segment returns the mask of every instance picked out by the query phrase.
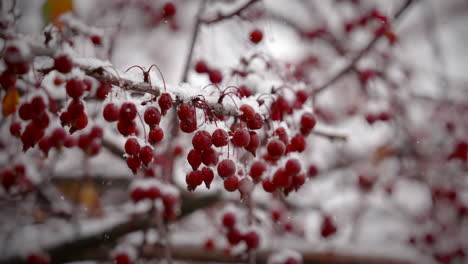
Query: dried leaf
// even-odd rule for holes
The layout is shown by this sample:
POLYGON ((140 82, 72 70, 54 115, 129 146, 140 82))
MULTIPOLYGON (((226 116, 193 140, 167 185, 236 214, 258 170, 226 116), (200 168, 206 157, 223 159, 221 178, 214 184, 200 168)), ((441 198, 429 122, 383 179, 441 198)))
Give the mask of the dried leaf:
POLYGON ((9 90, 8 91, 5 95, 2 102, 2 113, 4 117, 6 117, 11 114, 15 112, 16 106, 19 102, 19 94, 16 88, 13 88, 9 90))
POLYGON ((61 24, 58 20, 58 19, 60 15, 68 12, 73 10, 73 0, 47 0, 44 4, 42 12, 45 23, 52 23, 59 27, 61 26, 61 24))

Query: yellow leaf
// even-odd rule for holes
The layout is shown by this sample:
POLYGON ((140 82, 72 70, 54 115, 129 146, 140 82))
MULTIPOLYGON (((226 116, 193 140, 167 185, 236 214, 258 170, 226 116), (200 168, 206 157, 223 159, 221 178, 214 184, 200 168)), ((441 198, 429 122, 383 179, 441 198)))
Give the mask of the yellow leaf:
POLYGON ((79 200, 80 204, 90 209, 96 209, 100 207, 99 197, 99 193, 97 189, 93 183, 91 182, 84 182, 80 189, 79 200))
POLYGON ((15 112, 16 106, 19 102, 19 94, 16 88, 13 88, 9 90, 8 91, 5 95, 2 102, 2 113, 4 117, 6 117, 11 114, 15 112))
POLYGON ((59 16, 63 14, 73 10, 73 0, 48 0, 44 3, 43 10, 43 17, 45 22, 48 23, 52 23, 59 27, 61 26, 61 24, 58 20, 59 16))

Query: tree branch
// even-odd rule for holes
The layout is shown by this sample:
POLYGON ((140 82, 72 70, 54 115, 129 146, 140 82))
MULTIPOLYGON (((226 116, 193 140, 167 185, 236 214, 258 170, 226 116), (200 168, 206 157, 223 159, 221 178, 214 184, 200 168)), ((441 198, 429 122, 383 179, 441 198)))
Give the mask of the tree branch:
POLYGON ((241 13, 255 3, 259 1, 260 0, 250 0, 242 6, 235 10, 230 13, 226 14, 217 14, 219 15, 215 18, 211 19, 201 19, 201 21, 200 22, 204 24, 214 24, 241 14, 241 13))

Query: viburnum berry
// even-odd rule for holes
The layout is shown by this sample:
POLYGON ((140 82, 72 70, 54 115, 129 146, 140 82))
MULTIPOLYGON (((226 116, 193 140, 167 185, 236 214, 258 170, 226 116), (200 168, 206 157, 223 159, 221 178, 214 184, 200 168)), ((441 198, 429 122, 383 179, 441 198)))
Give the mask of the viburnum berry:
POLYGON ((109 122, 113 122, 118 120, 119 118, 119 109, 113 103, 109 103, 104 107, 103 114, 104 119, 109 122))
POLYGON ((188 190, 191 191, 195 190, 197 186, 201 185, 203 182, 203 176, 201 172, 202 171, 197 171, 196 170, 189 172, 186 176, 186 182, 188 186, 188 190))
POLYGON ((67 108, 67 111, 69 115, 70 120, 74 120, 84 113, 84 105, 82 101, 80 100, 72 100, 69 104, 67 108))
POLYGON ((243 114, 239 117, 242 121, 246 121, 245 122, 253 118, 256 112, 255 111, 253 107, 249 105, 245 104, 242 104, 239 109, 242 113, 243 114))
POLYGON ((90 136, 94 138, 101 138, 103 137, 103 133, 104 133, 102 128, 99 126, 93 126, 90 132, 90 136))
POLYGON ((150 144, 154 144, 158 143, 162 141, 164 137, 164 132, 159 126, 155 126, 155 127, 151 129, 148 135, 148 141, 150 144))
POLYGON ((223 78, 221 71, 214 69, 215 70, 211 70, 208 72, 209 76, 210 82, 214 84, 218 84, 222 82, 223 78))
POLYGON ((252 153, 253 156, 256 156, 256 151, 260 144, 260 138, 257 134, 256 132, 252 131, 249 132, 250 138, 249 145, 244 148, 251 153, 252 153))
POLYGON ((212 169, 208 167, 204 167, 201 169, 201 173, 203 181, 204 182, 207 189, 211 188, 210 187, 210 185, 214 178, 214 173, 212 169))
POLYGON ((69 80, 68 80, 66 84, 66 89, 67 95, 71 97, 72 98, 77 99, 82 96, 85 90, 85 88, 82 81, 74 78, 69 80))
POLYGON ((162 115, 165 115, 170 108, 171 108, 173 104, 173 100, 169 93, 162 93, 159 98, 158 100, 158 104, 161 110, 162 115))
POLYGON ((192 133, 193 132, 197 129, 197 125, 196 120, 193 120, 193 123, 192 121, 190 122, 181 121, 179 125, 182 132, 188 133, 192 133))
POLYGON ((139 157, 142 162, 146 165, 150 163, 152 161, 153 157, 153 151, 152 147, 148 146, 144 146, 139 152, 139 157))
POLYGON ((304 113, 301 117, 301 122, 300 120, 301 128, 301 133, 305 135, 309 134, 311 130, 315 127, 316 123, 316 120, 313 114, 311 113, 304 113))
POLYGON ((59 55, 61 56, 57 56, 54 60, 54 69, 60 72, 65 74, 71 72, 71 71, 73 67, 73 63, 69 56, 65 55, 59 55))
POLYGON ((236 223, 236 216, 231 212, 227 212, 223 215, 222 219, 222 223, 226 228, 230 229, 234 227, 236 223))
POLYGON ((124 136, 128 136, 132 134, 136 133, 136 123, 133 121, 128 121, 120 120, 117 125, 118 131, 124 136))
POLYGON ((243 240, 244 240, 246 244, 248 249, 254 249, 258 248, 260 241, 259 235, 254 231, 249 231, 243 236, 243 240))
POLYGON ((315 177, 318 173, 319 172, 317 167, 314 165, 310 165, 308 171, 308 176, 311 178, 315 177))
POLYGON ((296 134, 291 140, 291 150, 293 151, 302 152, 305 150, 306 144, 305 140, 303 135, 299 134, 296 134))
POLYGON ((283 169, 279 168, 281 169, 276 170, 276 171, 273 176, 273 184, 278 187, 288 187, 292 181, 291 177, 288 176, 283 169))
POLYGON ((93 140, 93 138, 88 134, 81 134, 78 138, 78 148, 79 146, 82 150, 86 150, 90 145, 93 140))
POLYGON ((274 184, 273 183, 270 179, 267 178, 262 181, 262 185, 263 189, 267 192, 271 192, 270 193, 275 191, 276 189, 276 185, 274 184))
POLYGON ((182 103, 179 107, 177 111, 177 115, 180 120, 185 122, 189 122, 194 121, 195 118, 196 120, 196 110, 194 106, 188 103, 182 103))
POLYGON ((337 232, 337 228, 332 218, 328 215, 324 215, 322 220, 321 231, 320 230, 322 238, 327 238, 336 233, 337 232))
POLYGON ((202 151, 202 161, 206 166, 215 165, 218 163, 218 152, 214 149, 210 147, 202 151))
POLYGON ((151 128, 155 126, 155 125, 159 125, 161 118, 161 114, 157 108, 155 107, 148 107, 145 111, 144 115, 144 119, 145 123, 149 125, 150 127, 151 128))
POLYGON ((110 91, 111 91, 112 87, 112 85, 107 82, 100 82, 100 84, 96 91, 95 95, 97 99, 104 100, 107 96, 110 91))
POLYGON ((209 70, 208 66, 204 60, 199 60, 195 65, 195 71, 198 73, 205 73, 209 72, 209 70))
POLYGON ((228 242, 232 245, 237 245, 242 239, 242 234, 235 228, 233 228, 228 231, 227 236, 228 242))
POLYGON ((197 170, 200 165, 201 165, 202 161, 202 156, 200 152, 194 149, 190 150, 187 156, 187 159, 193 170, 197 170))
POLYGON ((249 36, 251 42, 255 44, 258 44, 263 38, 263 32, 261 30, 257 29, 253 30, 250 34, 250 38, 249 36))
POLYGON ((292 158, 287 161, 285 165, 285 173, 291 176, 297 175, 301 170, 301 165, 298 159, 294 158, 292 158))
POLYGON ((36 115, 44 112, 46 108, 46 105, 42 97, 40 96, 35 96, 31 101, 31 110, 33 114, 37 114, 36 115))
POLYGON ((231 141, 232 142, 234 146, 241 147, 245 147, 249 145, 250 141, 250 135, 248 130, 244 128, 238 128, 234 133, 232 138, 231 141))
POLYGON ((279 157, 285 154, 286 148, 285 144, 280 140, 278 139, 272 139, 267 145, 267 150, 269 155, 273 157, 279 157))
POLYGON ((127 154, 132 155, 138 155, 140 151, 140 146, 137 140, 138 139, 132 138, 128 138, 126 142, 124 147, 127 154))
POLYGON ((21 136, 21 123, 19 122, 15 122, 11 123, 9 130, 10 130, 10 133, 12 136, 19 137, 21 136))
POLYGON ((233 161, 229 159, 226 159, 217 164, 217 171, 220 177, 222 178, 226 178, 230 177, 234 175, 236 171, 236 167, 234 162, 233 161))
POLYGON ((134 174, 136 174, 137 170, 141 167, 141 158, 140 160, 139 156, 135 155, 136 156, 129 156, 127 159, 127 166, 131 169, 134 174))
POLYGON ((258 182, 261 178, 262 174, 266 171, 266 166, 264 162, 260 161, 256 161, 252 163, 249 174, 254 180, 258 182))
POLYGON ((6 90, 10 88, 15 86, 16 82, 16 76, 10 72, 9 71, 5 71, 0 74, 0 85, 6 90))
POLYGON ((102 44, 102 40, 100 36, 98 35, 93 34, 90 38, 93 44, 97 46, 101 46, 102 44))
POLYGON ((234 175, 224 180, 224 188, 229 192, 233 192, 237 190, 238 190, 239 184, 239 180, 237 176, 234 175))
POLYGON ((257 130, 262 128, 264 124, 264 120, 262 115, 258 113, 255 113, 253 117, 247 121, 247 126, 248 128, 253 130, 257 130))
POLYGON ((131 121, 135 119, 137 114, 137 110, 135 105, 132 103, 123 103, 120 109, 120 119, 126 121, 131 121))
POLYGON ((169 18, 174 16, 175 15, 177 10, 175 4, 171 2, 166 2, 168 3, 165 3, 162 9, 163 13, 163 15, 165 18, 169 18))
POLYGON ((216 147, 220 147, 225 146, 228 144, 228 139, 229 135, 228 134, 225 130, 221 129, 217 129, 213 132, 212 137, 212 142, 216 147))
POLYGON ((87 126, 88 122, 88 118, 86 114, 85 113, 81 113, 83 114, 79 115, 73 123, 71 128, 70 129, 70 133, 72 133, 78 130, 82 130, 83 129, 87 126))
POLYGON ((196 132, 192 139, 192 144, 195 150, 202 151, 211 147, 212 143, 211 137, 210 133, 204 130, 200 130, 196 132))

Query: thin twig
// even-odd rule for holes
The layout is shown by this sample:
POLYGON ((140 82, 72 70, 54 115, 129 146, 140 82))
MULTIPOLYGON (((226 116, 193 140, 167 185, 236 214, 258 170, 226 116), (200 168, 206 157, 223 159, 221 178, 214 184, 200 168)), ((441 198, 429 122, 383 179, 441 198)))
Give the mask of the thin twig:
POLYGON ((226 14, 217 14, 219 15, 215 18, 211 19, 202 19, 200 22, 204 24, 214 24, 241 14, 241 13, 255 3, 259 1, 260 0, 250 0, 242 6, 235 10, 230 13, 226 14))

